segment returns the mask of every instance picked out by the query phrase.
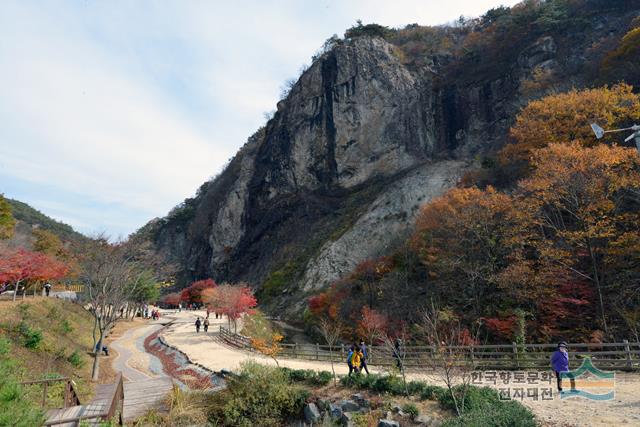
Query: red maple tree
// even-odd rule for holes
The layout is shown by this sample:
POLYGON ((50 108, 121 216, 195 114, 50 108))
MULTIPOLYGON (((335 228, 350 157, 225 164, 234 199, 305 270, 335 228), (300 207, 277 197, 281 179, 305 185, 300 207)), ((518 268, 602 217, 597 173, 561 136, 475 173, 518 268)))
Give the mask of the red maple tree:
POLYGON ((210 279, 206 279, 193 282, 190 286, 181 291, 181 300, 187 303, 200 304, 204 303, 202 298, 204 290, 211 289, 218 287, 214 280, 209 278, 210 279))

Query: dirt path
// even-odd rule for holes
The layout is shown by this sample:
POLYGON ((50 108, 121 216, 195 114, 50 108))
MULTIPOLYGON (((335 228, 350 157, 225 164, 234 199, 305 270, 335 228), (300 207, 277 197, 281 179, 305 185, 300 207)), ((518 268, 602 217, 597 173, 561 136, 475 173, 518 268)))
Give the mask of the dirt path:
POLYGON ((144 340, 163 326, 161 324, 149 321, 147 321, 137 326, 129 329, 110 343, 110 347, 116 350, 118 354, 112 361, 112 369, 117 372, 121 372, 126 379, 130 381, 134 381, 145 380, 156 377, 162 377, 166 376, 162 369, 161 362, 154 356, 146 352, 144 348, 144 340))
MULTIPOLYGON (((544 426, 578 427, 603 426, 640 426, 640 375, 636 373, 616 373, 616 394, 614 400, 598 402, 579 398, 561 400, 558 396, 552 401, 539 401, 525 400, 523 403, 531 408, 544 426)), ((219 371, 223 369, 236 370, 242 361, 253 360, 270 365, 276 365, 272 359, 252 353, 241 351, 222 343, 218 338, 219 325, 226 326, 226 320, 210 318, 211 325, 208 334, 195 332, 194 322, 197 316, 203 317, 205 313, 196 311, 188 312, 175 313, 176 322, 162 333, 168 343, 180 349, 193 361, 215 371, 219 371)), ((298 369, 331 370, 331 364, 326 362, 283 359, 279 361, 280 366, 298 369)), ((422 379, 434 384, 440 383, 437 379, 414 373, 408 373, 409 379, 422 379)), ((345 364, 339 363, 334 366, 337 374, 345 374, 349 371, 345 364)), ((381 372, 374 367, 371 372, 381 372)))

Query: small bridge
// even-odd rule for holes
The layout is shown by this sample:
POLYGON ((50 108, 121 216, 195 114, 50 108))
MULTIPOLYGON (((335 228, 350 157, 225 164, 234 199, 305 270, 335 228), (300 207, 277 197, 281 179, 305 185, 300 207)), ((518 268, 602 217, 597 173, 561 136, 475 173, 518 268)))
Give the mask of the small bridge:
MULTIPOLYGON (((124 382, 121 372, 114 384, 102 384, 97 386, 96 395, 90 403, 82 405, 76 395, 69 380, 65 391, 64 408, 47 410, 45 426, 77 427, 82 422, 97 426, 103 421, 115 419, 121 425, 125 422, 134 420, 152 409, 163 410, 165 397, 170 393, 173 387, 173 380, 168 377, 153 378, 131 382, 124 382), (73 390, 68 394, 67 389, 73 390)), ((57 380, 44 380, 45 384, 52 381, 57 380)), ((33 384, 38 382, 29 382, 33 384)))

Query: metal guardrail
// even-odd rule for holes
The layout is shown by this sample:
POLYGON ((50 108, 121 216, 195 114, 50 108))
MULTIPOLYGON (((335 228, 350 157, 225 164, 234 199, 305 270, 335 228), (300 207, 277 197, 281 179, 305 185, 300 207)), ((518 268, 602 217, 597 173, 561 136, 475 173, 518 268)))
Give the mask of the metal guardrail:
MULTIPOLYGON (((548 369, 550 353, 556 350, 556 344, 523 344, 510 343, 504 344, 461 346, 448 346, 444 349, 433 346, 402 346, 401 351, 404 366, 409 367, 428 366, 438 359, 443 350, 464 364, 472 364, 474 368, 495 369, 548 369)), ((640 342, 629 342, 625 340, 619 343, 583 343, 567 344, 571 355, 570 362, 571 368, 577 368, 585 357, 590 357, 596 366, 603 369, 632 370, 640 370, 640 342)), ((349 346, 341 344, 330 349, 328 345, 282 343, 279 357, 298 359, 324 361, 345 361, 349 346)), ((368 346, 369 355, 367 361, 369 365, 387 366, 397 364, 392 349, 384 346, 368 346)), ((249 338, 220 326, 220 337, 229 344, 248 351, 255 351, 249 338)))

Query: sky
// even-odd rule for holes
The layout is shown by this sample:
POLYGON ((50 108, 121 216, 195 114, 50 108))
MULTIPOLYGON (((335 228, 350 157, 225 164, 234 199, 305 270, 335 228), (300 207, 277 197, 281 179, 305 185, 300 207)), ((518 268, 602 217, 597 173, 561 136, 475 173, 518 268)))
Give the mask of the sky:
POLYGON ((239 1, 157 0, 119 1, 77 0, 57 1, 1 0, 0 5, 0 193, 22 201, 88 235, 104 232, 114 237, 124 237, 153 218, 164 216, 171 208, 192 195, 203 182, 216 175, 252 133, 265 122, 264 114, 274 110, 284 81, 297 76, 300 69, 332 34, 341 35, 359 19, 397 28, 412 23, 438 26, 462 16, 479 16, 492 7, 516 4, 514 0, 448 0, 445 4, 440 0, 273 0, 239 1))

